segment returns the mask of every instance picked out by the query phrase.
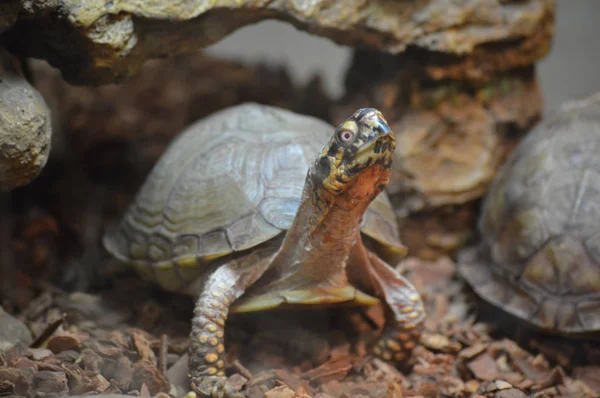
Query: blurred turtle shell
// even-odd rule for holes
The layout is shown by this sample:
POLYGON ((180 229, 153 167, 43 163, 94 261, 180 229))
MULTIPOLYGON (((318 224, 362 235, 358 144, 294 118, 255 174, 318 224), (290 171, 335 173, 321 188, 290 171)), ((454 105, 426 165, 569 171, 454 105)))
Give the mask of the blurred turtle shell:
POLYGON ((485 199, 479 224, 480 240, 478 247, 465 250, 459 257, 459 271, 480 297, 517 317, 545 330, 565 334, 587 333, 600 330, 600 93, 582 99, 570 101, 532 130, 513 152, 496 177, 485 199))

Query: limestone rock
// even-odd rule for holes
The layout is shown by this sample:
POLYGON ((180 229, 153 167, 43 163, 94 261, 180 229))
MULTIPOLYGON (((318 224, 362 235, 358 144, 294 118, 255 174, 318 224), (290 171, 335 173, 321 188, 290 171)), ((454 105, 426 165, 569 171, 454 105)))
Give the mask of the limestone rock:
POLYGON ((15 27, 5 34, 4 43, 13 53, 45 59, 62 71, 68 81, 76 83, 107 83, 134 75, 146 59, 191 52, 216 42, 241 26, 272 18, 288 21, 300 29, 327 37, 340 44, 397 54, 410 50, 451 57, 441 59, 444 64, 453 63, 453 70, 439 70, 435 62, 428 62, 431 74, 440 76, 465 74, 473 77, 528 64, 548 51, 554 16, 555 0, 459 0, 402 1, 382 0, 274 0, 185 0, 174 2, 135 0, 96 0, 82 1, 26 0, 15 27))
POLYGON ((25 185, 38 176, 47 161, 50 149, 51 133, 50 112, 42 96, 30 85, 22 74, 19 63, 4 50, 0 48, 0 191, 6 191, 25 185))

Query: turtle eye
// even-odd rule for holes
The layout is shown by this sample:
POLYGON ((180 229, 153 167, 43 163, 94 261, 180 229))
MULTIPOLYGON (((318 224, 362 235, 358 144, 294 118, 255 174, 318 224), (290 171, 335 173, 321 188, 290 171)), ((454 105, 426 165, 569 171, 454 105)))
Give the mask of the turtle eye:
POLYGON ((339 133, 339 137, 342 142, 347 143, 352 141, 355 135, 352 131, 348 130, 343 130, 339 133))

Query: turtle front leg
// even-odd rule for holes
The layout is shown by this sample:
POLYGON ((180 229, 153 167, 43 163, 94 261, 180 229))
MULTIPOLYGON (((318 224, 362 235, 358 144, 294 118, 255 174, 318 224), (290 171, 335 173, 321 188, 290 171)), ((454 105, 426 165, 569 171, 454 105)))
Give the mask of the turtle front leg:
POLYGON ((245 396, 231 387, 227 382, 224 370, 225 362, 224 328, 231 304, 244 293, 246 289, 256 281, 263 274, 270 264, 270 256, 261 255, 261 251, 229 262, 219 267, 204 283, 195 305, 194 316, 192 320, 191 341, 189 356, 189 373, 192 390, 203 397, 226 398, 241 398, 245 396))
POLYGON ((403 363, 410 358, 413 348, 418 344, 426 314, 420 294, 410 282, 394 269, 375 254, 371 252, 363 245, 362 240, 358 239, 357 243, 353 249, 348 266, 348 273, 352 283, 373 291, 378 297, 382 298, 387 308, 388 319, 382 335, 372 349, 375 355, 387 361, 398 363, 403 363))

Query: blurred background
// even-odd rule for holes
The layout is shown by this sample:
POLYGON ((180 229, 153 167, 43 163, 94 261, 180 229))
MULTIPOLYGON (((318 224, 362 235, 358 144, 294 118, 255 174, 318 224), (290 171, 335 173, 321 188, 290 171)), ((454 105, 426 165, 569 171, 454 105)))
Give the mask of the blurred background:
MULTIPOLYGON (((211 54, 228 59, 241 61, 250 65, 266 60, 286 65, 296 83, 305 83, 315 72, 323 74, 326 91, 334 97, 339 97, 343 92, 343 79, 351 54, 350 48, 337 45, 330 40, 310 35, 297 30, 289 24, 276 21, 267 21, 242 28, 207 50, 211 54)), ((584 95, 600 89, 600 73, 597 66, 600 62, 600 0, 563 0, 557 2, 556 28, 552 52, 540 62, 537 71, 545 102, 545 112, 557 107, 561 102, 571 97, 584 95)))

